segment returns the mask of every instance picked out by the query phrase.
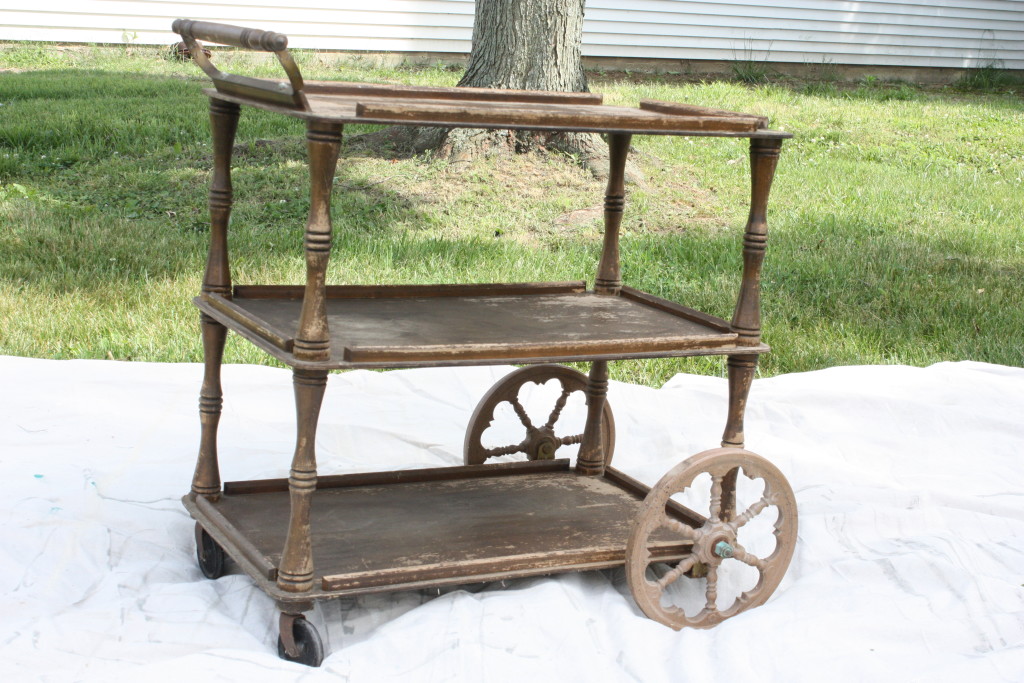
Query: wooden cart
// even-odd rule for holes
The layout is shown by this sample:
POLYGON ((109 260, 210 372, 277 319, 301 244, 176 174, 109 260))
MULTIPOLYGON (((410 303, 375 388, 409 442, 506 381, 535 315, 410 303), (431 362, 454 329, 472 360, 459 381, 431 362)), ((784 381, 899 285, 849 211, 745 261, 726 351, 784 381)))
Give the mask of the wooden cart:
POLYGON ((318 599, 388 590, 403 590, 625 565, 631 591, 644 614, 671 627, 707 627, 766 600, 778 584, 793 554, 797 524, 795 498, 783 475, 771 463, 743 448, 743 411, 759 355, 769 349, 760 341, 759 278, 766 241, 766 204, 782 141, 788 134, 767 129, 766 118, 667 102, 641 101, 639 108, 603 107, 600 94, 416 87, 303 81, 282 34, 182 19, 172 25, 216 87, 208 90, 214 147, 210 246, 201 294, 195 300, 200 312, 205 368, 200 400, 201 442, 192 488, 182 501, 195 520, 198 561, 205 576, 217 578, 228 555, 280 606, 280 657, 319 666, 324 650, 315 628, 301 616, 318 599), (330 194, 345 123, 359 123, 597 132, 607 135, 610 151, 603 249, 592 290, 583 281, 511 284, 330 286, 324 277, 331 249, 330 194), (750 139, 752 197, 743 246, 743 277, 733 319, 729 322, 621 284, 618 241, 624 202, 624 167, 632 134, 745 137, 750 139), (465 466, 318 477, 314 445, 319 411, 329 370, 498 364, 523 364, 483 396, 466 431, 465 466), (295 286, 232 286, 226 237, 232 201, 231 156, 241 104, 306 120, 312 201, 305 233, 306 284, 295 286), (714 354, 728 355, 729 405, 721 448, 697 454, 672 469, 652 489, 609 466, 614 444, 613 418, 606 397, 609 360, 714 354), (298 436, 288 479, 220 483, 216 440, 222 402, 220 365, 229 328, 293 369, 298 436), (197 39, 275 53, 289 78, 287 83, 220 73, 197 43, 197 39), (757 583, 722 610, 718 604, 718 570, 729 559, 757 568, 757 583), (545 425, 534 425, 518 399, 522 385, 552 381, 561 386, 545 425), (504 402, 522 421, 522 437, 503 447, 486 448, 480 437, 504 402), (736 541, 741 528, 769 507, 778 515, 767 528, 775 549, 757 557, 736 541), (689 614, 668 601, 670 585, 683 578, 702 582, 705 607, 689 614), (582 434, 559 433, 560 412, 575 391, 586 395, 586 421, 582 434), (691 487, 703 473, 709 488, 708 516, 689 509, 670 497, 691 487), (737 511, 736 485, 739 475, 763 482, 763 494, 745 510, 737 511), (554 457, 560 446, 580 444, 575 463, 554 457), (513 452, 527 455, 523 462, 484 462, 513 452), (588 361, 588 376, 555 362, 588 361))

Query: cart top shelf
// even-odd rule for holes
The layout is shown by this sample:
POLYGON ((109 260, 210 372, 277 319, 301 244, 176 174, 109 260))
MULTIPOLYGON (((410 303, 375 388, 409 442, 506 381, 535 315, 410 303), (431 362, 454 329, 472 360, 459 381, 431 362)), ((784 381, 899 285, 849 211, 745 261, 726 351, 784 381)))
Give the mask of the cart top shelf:
POLYGON ((767 117, 672 102, 641 100, 637 108, 604 105, 602 94, 460 87, 452 88, 342 82, 306 82, 287 48, 288 37, 280 33, 207 22, 178 19, 172 29, 181 35, 189 53, 216 86, 205 91, 210 97, 318 122, 341 124, 349 123, 390 124, 483 128, 761 138, 789 138, 788 132, 769 130, 767 117), (219 71, 196 39, 276 54, 288 81, 242 76, 219 71))
POLYGON ((642 99, 637 108, 603 105, 603 95, 595 93, 569 93, 473 88, 448 88, 340 82, 306 82, 303 87, 300 105, 262 99, 259 92, 231 87, 231 83, 218 83, 218 89, 205 90, 209 96, 305 119, 341 123, 390 124, 512 129, 547 130, 760 138, 788 138, 791 134, 768 129, 767 117, 670 102, 642 99))
POLYGON ((638 108, 604 105, 600 94, 585 92, 555 92, 483 88, 446 88, 319 81, 306 82, 288 48, 288 37, 283 34, 178 18, 172 28, 180 35, 188 51, 216 87, 205 92, 212 97, 312 121, 335 123, 397 124, 423 126, 630 133, 778 138, 791 137, 788 133, 768 129, 768 117, 722 111, 689 104, 642 99, 638 108), (197 39, 276 54, 288 78, 287 82, 225 73, 216 68, 197 39))

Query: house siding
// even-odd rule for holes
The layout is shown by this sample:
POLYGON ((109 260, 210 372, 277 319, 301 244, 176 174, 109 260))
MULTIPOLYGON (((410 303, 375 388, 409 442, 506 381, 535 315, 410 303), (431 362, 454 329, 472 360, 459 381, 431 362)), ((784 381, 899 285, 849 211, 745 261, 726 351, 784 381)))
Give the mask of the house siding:
MULTIPOLYGON (((746 59, 787 63, 969 68, 991 63, 1010 69, 1024 69, 1024 0, 894 0, 850 1, 774 0, 739 2, 732 0, 588 0, 582 53, 592 57, 651 58, 686 61, 746 59)), ((35 2, 0 0, 0 39, 90 43, 170 44, 176 37, 168 29, 173 18, 185 17, 271 29, 288 34, 291 47, 354 51, 466 53, 470 50, 474 6, 472 0, 378 0, 372 4, 350 0, 296 0, 294 7, 281 0, 220 0, 216 2, 178 2, 167 0, 42 0, 35 2)))

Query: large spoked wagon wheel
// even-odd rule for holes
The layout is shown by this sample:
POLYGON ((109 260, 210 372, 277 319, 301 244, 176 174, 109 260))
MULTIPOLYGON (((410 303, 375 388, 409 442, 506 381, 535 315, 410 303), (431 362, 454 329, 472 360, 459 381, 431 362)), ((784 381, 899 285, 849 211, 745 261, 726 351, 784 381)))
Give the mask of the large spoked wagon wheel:
MULTIPOLYGON (((488 391, 478 404, 470 420, 464 444, 464 462, 468 465, 483 464, 488 458, 519 453, 525 453, 528 460, 554 460, 556 451, 563 446, 582 443, 582 426, 577 433, 565 433, 558 423, 569 397, 575 392, 586 392, 587 376, 573 369, 562 365, 546 364, 521 368, 505 376, 488 391), (538 426, 533 423, 519 399, 521 388, 530 381, 540 386, 554 378, 561 386, 561 392, 555 401, 545 423, 538 426), (502 403, 510 404, 524 431, 522 439, 506 445, 490 448, 484 447, 480 438, 493 422, 495 409, 502 403)), ((612 410, 606 400, 602 415, 602 442, 605 452, 605 465, 609 464, 614 450, 615 430, 612 410)))
MULTIPOLYGON (((734 448, 720 448, 699 453, 673 468, 649 492, 634 522, 627 545, 627 578, 633 596, 641 610, 650 618, 678 630, 684 626, 708 628, 740 612, 763 604, 778 586, 792 558, 797 536, 797 510, 793 491, 780 471, 764 458, 746 450, 734 448), (667 510, 669 498, 690 488, 701 473, 710 474, 710 514, 700 527, 686 525, 667 510), (737 596, 732 604, 724 609, 718 607, 719 578, 722 569, 728 562, 738 562, 757 569, 758 577, 755 585, 737 596), (691 551, 659 578, 653 578, 651 539, 656 533, 662 541, 667 536, 692 544, 691 551), (738 542, 739 530, 764 513, 770 522, 773 507, 777 515, 769 530, 762 527, 765 535, 774 536, 775 548, 760 558, 738 542), (703 608, 688 616, 684 609, 670 602, 669 586, 679 581, 705 581, 703 608), (763 480, 763 494, 740 514, 736 514, 736 480, 741 471, 749 480, 763 480)), ((754 543, 767 540, 754 537, 754 543)))

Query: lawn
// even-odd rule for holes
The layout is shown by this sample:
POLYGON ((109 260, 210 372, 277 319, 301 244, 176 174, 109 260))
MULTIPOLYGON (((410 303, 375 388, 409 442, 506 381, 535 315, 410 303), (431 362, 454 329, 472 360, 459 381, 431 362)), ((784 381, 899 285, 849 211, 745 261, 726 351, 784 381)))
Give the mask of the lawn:
MULTIPOLYGON (((643 96, 769 115, 773 125, 796 135, 783 149, 769 211, 769 246, 762 284, 765 341, 773 346, 759 372, 770 375, 848 364, 920 364, 965 359, 1024 366, 1024 151, 1024 101, 1019 94, 926 90, 869 79, 849 88, 835 83, 690 83, 678 77, 591 73, 591 87, 612 103, 634 104, 643 96)), ((51 358, 104 358, 147 361, 199 361, 201 356, 196 312, 190 300, 199 290, 206 243, 206 200, 211 156, 203 76, 194 64, 169 60, 154 48, 69 48, 0 44, 0 353, 51 358)), ((592 283, 600 246, 599 217, 604 184, 556 155, 484 160, 465 169, 366 142, 371 127, 350 126, 337 176, 334 206, 335 243, 329 274, 331 283, 410 283, 586 279, 592 283)), ((630 285, 729 318, 738 288, 742 231, 749 188, 745 140, 634 137, 634 158, 645 179, 628 189, 622 246, 624 280, 630 285)), ((301 122, 246 109, 238 132, 231 244, 236 283, 303 282, 301 239, 308 202, 301 122)), ((442 67, 381 68, 306 51, 297 57, 307 78, 454 85, 461 73, 442 67)), ((614 378, 657 385, 678 371, 723 374, 723 361, 714 358, 624 362, 613 365, 614 378)), ((239 53, 217 54, 221 67, 249 75, 277 75, 273 64, 239 53)), ((263 353, 234 338, 225 353, 229 362, 272 363, 263 353)))

